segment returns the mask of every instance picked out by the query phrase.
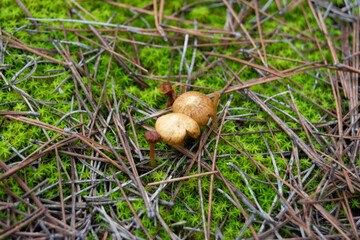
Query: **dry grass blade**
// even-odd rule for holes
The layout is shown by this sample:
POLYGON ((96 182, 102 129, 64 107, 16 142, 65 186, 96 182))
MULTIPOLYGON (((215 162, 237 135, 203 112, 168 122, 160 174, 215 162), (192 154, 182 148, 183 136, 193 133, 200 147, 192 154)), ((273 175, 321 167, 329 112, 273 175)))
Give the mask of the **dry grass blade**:
POLYGON ((211 52, 203 52, 203 54, 213 56, 215 56, 227 59, 241 63, 263 71, 266 72, 270 73, 280 78, 285 77, 281 72, 275 71, 273 70, 262 66, 248 61, 243 60, 233 57, 219 54, 211 52))
MULTIPOLYGON (((216 161, 217 151, 221 133, 228 110, 228 108, 233 99, 233 95, 231 95, 223 109, 223 114, 222 118, 218 131, 216 140, 214 153, 212 161, 212 171, 215 171, 216 167, 216 161)), ((209 201, 208 214, 207 237, 209 240, 210 238, 210 233, 211 221, 212 203, 213 191, 214 175, 211 175, 210 182, 209 201)))

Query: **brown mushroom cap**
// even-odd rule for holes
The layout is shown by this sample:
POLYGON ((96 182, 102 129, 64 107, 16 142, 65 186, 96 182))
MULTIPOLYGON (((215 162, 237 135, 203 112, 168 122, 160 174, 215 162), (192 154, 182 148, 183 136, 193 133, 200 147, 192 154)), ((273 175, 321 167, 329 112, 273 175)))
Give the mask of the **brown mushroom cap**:
POLYGON ((169 82, 165 82, 159 85, 159 90, 160 90, 162 94, 166 94, 172 91, 173 91, 173 89, 170 83, 169 82))
POLYGON ((162 94, 167 95, 169 97, 168 101, 166 105, 166 107, 170 107, 178 96, 178 94, 172 87, 172 86, 169 82, 165 82, 159 85, 159 90, 160 90, 162 94))
POLYGON ((194 91, 190 91, 181 95, 174 101, 173 106, 173 112, 178 113, 182 113, 193 118, 200 126, 207 125, 210 116, 216 116, 216 107, 213 101, 209 97, 202 93, 194 91))
POLYGON ((156 131, 161 137, 162 141, 170 145, 183 145, 184 141, 186 134, 187 134, 193 138, 197 138, 200 134, 200 128, 196 121, 186 115, 179 113, 169 113, 171 114, 164 115, 157 119, 155 126, 156 131))
POLYGON ((145 140, 150 143, 155 143, 161 140, 161 138, 159 134, 155 131, 147 131, 144 135, 145 140))

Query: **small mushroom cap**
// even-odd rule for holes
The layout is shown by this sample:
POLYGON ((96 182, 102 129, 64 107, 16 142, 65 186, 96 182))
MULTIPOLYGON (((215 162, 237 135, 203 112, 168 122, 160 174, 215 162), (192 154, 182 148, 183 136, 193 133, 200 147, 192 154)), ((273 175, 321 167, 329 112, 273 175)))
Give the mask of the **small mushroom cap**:
POLYGON ((172 87, 172 86, 169 82, 165 82, 159 85, 159 90, 160 90, 162 94, 167 95, 169 97, 168 101, 166 105, 166 107, 170 107, 178 96, 178 94, 172 87))
POLYGON ((161 140, 161 138, 159 134, 155 131, 147 131, 144 135, 145 140, 150 143, 155 143, 161 140))
POLYGON ((214 116, 216 113, 216 107, 213 101, 209 97, 202 93, 194 91, 190 91, 181 95, 174 101, 173 106, 173 112, 178 113, 182 113, 193 118, 200 126, 207 125, 210 116, 214 116))
POLYGON ((170 83, 169 82, 165 82, 159 85, 159 90, 163 93, 161 94, 166 94, 170 92, 171 91, 173 91, 173 89, 170 83))
POLYGON ((162 141, 170 145, 183 145, 186 134, 187 134, 193 138, 197 138, 200 134, 200 128, 196 121, 186 115, 179 113, 169 113, 171 114, 164 115, 157 119, 155 126, 157 132, 161 137, 162 141))

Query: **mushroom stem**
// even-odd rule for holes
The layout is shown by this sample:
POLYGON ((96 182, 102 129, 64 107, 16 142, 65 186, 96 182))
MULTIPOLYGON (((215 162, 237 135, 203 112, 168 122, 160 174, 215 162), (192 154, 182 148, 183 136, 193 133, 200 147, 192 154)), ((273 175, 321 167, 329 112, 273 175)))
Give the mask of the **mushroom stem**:
MULTIPOLYGON (((217 109, 218 102, 219 100, 219 96, 220 96, 218 92, 216 92, 214 98, 214 105, 215 109, 217 109)), ((211 115, 212 120, 212 124, 213 124, 215 131, 216 129, 215 124, 217 117, 216 112, 218 111, 215 111, 215 114, 213 115, 211 115)))
POLYGON ((157 168, 157 165, 155 159, 155 143, 150 143, 150 158, 151 166, 155 168, 156 166, 157 168))
POLYGON ((214 98, 214 105, 216 109, 218 104, 219 98, 219 93, 217 92, 213 95, 215 95, 214 98))
POLYGON ((150 160, 152 167, 156 167, 155 154, 155 143, 161 140, 161 138, 159 134, 155 131, 147 131, 144 136, 145 140, 150 143, 150 160))
POLYGON ((182 93, 185 93, 185 85, 181 83, 177 83, 173 85, 172 86, 173 89, 178 86, 181 86, 182 88, 182 93))

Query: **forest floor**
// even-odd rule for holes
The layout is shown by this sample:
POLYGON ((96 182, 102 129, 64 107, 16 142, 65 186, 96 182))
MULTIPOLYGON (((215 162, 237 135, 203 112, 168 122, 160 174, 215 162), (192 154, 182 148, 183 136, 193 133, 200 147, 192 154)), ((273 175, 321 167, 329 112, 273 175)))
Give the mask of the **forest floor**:
MULTIPOLYGON (((7 0, 0 3, 0 239, 160 239, 360 239, 360 222, 359 87, 359 4, 353 1, 297 0, 292 1, 208 0, 147 1, 133 0, 116 1, 54 0, 7 0), (201 92, 213 100, 219 95, 216 117, 212 117, 197 138, 186 137, 183 145, 173 146, 160 141, 155 144, 155 166, 150 160, 150 145, 143 136, 148 131, 153 131, 158 118, 173 111, 167 104, 169 98, 158 89, 161 83, 183 84, 185 91, 201 92)), ((174 90, 180 95, 184 90, 177 86, 174 90)))

